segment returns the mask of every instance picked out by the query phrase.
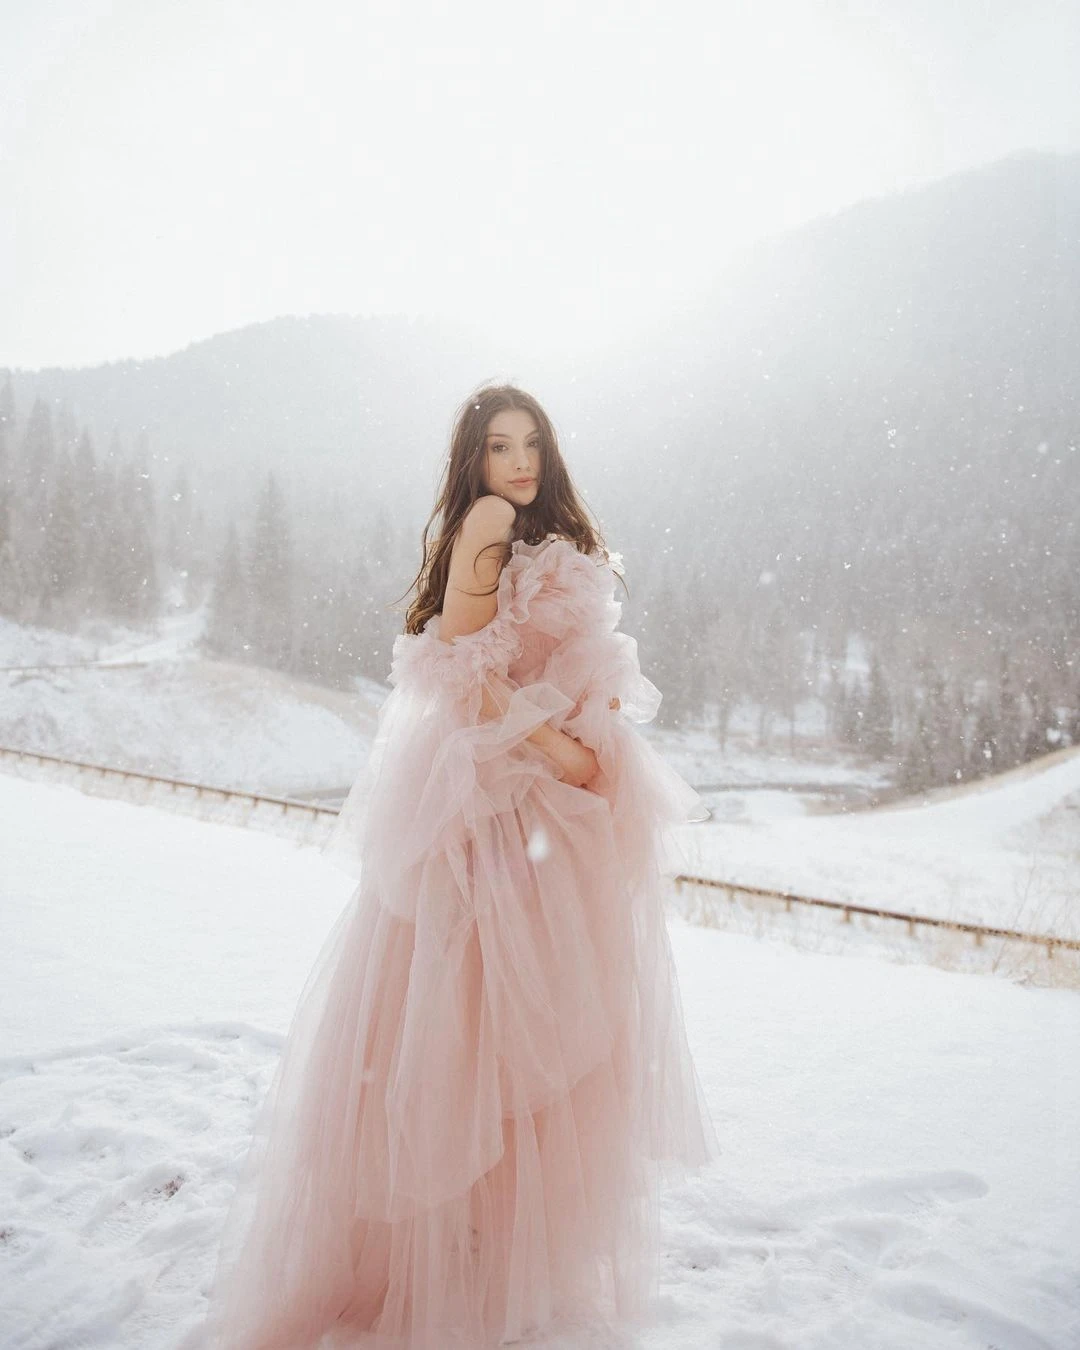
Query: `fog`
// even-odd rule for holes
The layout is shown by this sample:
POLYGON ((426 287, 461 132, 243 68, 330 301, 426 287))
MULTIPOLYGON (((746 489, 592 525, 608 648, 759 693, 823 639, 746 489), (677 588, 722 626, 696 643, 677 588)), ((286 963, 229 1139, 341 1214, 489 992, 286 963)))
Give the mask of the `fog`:
POLYGON ((15 0, 0 19, 3 301, 0 305, 0 366, 42 367, 166 355, 197 339, 284 314, 335 312, 451 317, 502 341, 531 339, 575 357, 631 328, 644 333, 689 306, 744 246, 866 199, 899 192, 1022 149, 1075 149, 1080 129, 1074 86, 1078 18, 1072 6, 786 3, 759 6, 664 3, 578 5, 559 0, 536 13, 490 4, 265 4, 15 0))
POLYGON ((115 740, 111 698, 22 679, 30 650, 37 668, 143 652, 227 670, 239 685, 272 676, 302 702, 384 689, 457 406, 482 381, 512 380, 540 398, 604 540, 627 560, 622 619, 664 697, 654 730, 676 756, 704 737, 698 779, 728 784, 737 755, 752 755, 762 787, 802 765, 823 790, 844 762, 855 802, 969 782, 1080 743, 1079 495, 1080 108, 1071 79, 1079 22, 1067 7, 779 6, 549 6, 528 18, 493 7, 307 5, 301 26, 288 5, 59 4, 8 8, 4 21, 4 301, 0 314, 0 611, 11 670, 0 722, 5 745, 283 792, 341 793, 351 773, 339 757, 265 772, 252 752, 221 763, 217 738, 191 729, 115 740))
MULTIPOLYGON (((962 1328, 981 1345, 1063 1345, 1075 1340, 1080 853, 1080 10, 1064 3, 547 4, 17 0, 0 15, 0 885, 0 1249, 22 1273, 0 1293, 0 1326, 27 1350, 82 1344, 195 1350, 225 1214, 300 991, 347 888, 321 851, 335 841, 354 892, 324 948, 342 983, 328 1008, 327 1079, 287 1118, 341 1121, 353 1088, 381 1114, 356 1009, 408 1016, 425 1051, 403 1100, 431 1120, 432 1036, 452 1026, 469 1084, 502 1082, 516 1044, 485 1029, 526 988, 537 1026, 568 1025, 528 1050, 549 1122, 564 1120, 539 1049, 598 1030, 608 965, 631 996, 612 1016, 634 1026, 678 967, 693 1054, 724 1156, 661 1202, 658 1350, 741 1344, 946 1350, 962 1328), (468 726, 484 691, 514 683, 505 612, 463 646, 401 636, 456 409, 496 380, 537 396, 616 570, 597 572, 568 541, 515 537, 499 593, 553 650, 526 670, 502 720, 468 726), (359 833, 367 768, 385 746, 392 772, 375 830, 359 833), (421 975, 461 938, 469 941, 468 985, 421 975), (491 1076, 476 1076, 463 1057, 474 1015, 491 1076), (433 989, 469 991, 467 1016, 423 1003, 433 989), (382 950, 351 924, 367 912, 393 940, 382 950), (361 971, 391 971, 385 999, 357 983, 361 971)), ((576 1279, 566 1223, 517 1222, 526 1205, 455 1195, 431 1229, 461 1257, 505 1248, 495 1211, 576 1279)), ((410 1217, 387 1249, 413 1255, 435 1249, 410 1217)), ((566 1146, 544 1205, 593 1152, 566 1146)), ((648 1043, 629 1040, 618 1064, 660 1065, 648 1043)), ((520 1180, 547 1152, 515 1145, 520 1180)), ((602 1114, 611 1135, 649 1106, 602 1114)), ((439 1109, 445 1140, 470 1138, 439 1109)))

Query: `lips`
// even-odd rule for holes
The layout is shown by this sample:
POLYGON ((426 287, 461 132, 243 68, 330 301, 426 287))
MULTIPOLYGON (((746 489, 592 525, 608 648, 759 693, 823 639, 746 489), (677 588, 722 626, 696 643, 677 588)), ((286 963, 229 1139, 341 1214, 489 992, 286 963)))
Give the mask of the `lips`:
POLYGON ((519 486, 523 486, 532 485, 536 480, 532 478, 525 478, 527 479, 510 480, 512 485, 519 486))

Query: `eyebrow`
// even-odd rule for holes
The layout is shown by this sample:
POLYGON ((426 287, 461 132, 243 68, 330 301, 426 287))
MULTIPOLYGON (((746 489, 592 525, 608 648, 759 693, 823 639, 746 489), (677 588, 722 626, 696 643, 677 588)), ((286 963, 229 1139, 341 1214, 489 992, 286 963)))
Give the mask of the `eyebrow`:
MULTIPOLYGON (((506 433, 489 433, 484 439, 511 439, 510 435, 506 433)), ((538 430, 528 434, 527 440, 540 435, 539 429, 538 430)))

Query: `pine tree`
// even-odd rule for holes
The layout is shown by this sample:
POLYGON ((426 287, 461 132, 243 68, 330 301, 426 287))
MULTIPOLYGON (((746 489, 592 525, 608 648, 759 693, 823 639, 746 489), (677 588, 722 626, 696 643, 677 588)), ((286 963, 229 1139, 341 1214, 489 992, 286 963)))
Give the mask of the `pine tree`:
POLYGON ((156 563, 144 503, 141 498, 137 471, 133 463, 122 463, 117 466, 117 513, 115 517, 112 556, 112 571, 120 618, 135 624, 146 624, 160 612, 160 590, 156 563))
POLYGON ((66 452, 69 456, 73 456, 77 445, 79 432, 75 417, 69 399, 61 398, 58 402, 54 425, 54 437, 55 447, 58 452, 66 452))
POLYGON ((48 487, 51 480, 55 446, 52 418, 48 404, 38 396, 34 403, 25 428, 22 454, 24 477, 23 489, 27 503, 36 506, 35 523, 43 525, 47 512, 48 487))
POLYGON ((923 705, 918 712, 913 735, 905 747, 901 762, 900 783, 904 790, 910 793, 919 793, 935 782, 935 748, 930 711, 923 705))
POLYGON ((1024 733, 1021 750, 1021 758, 1023 762, 1028 762, 1046 753, 1052 747, 1047 733, 1057 723, 1040 683, 1031 677, 1026 683, 1025 692, 1030 713, 1027 726, 1024 733))
POLYGON ((392 606, 400 590, 395 564, 397 553, 392 520, 385 508, 380 506, 376 511, 366 536, 369 542, 353 571, 350 589, 360 586, 360 578, 363 574, 362 602, 358 607, 359 622, 356 639, 359 644, 361 672, 373 680, 384 681, 389 671, 393 642, 402 625, 400 615, 392 606))
POLYGON ((841 741, 850 746, 859 746, 862 742, 865 713, 865 690, 861 680, 854 680, 849 688, 842 682, 836 701, 837 733, 841 741))
POLYGON ((257 502, 248 571, 252 607, 251 630, 252 658, 272 668, 284 670, 294 669, 294 608, 292 596, 292 551, 284 504, 275 475, 269 472, 257 502))
POLYGON ((150 622, 160 616, 163 594, 155 544, 157 533, 157 512, 152 483, 152 457, 148 435, 143 428, 136 437, 128 477, 133 518, 129 537, 132 551, 132 569, 138 585, 134 593, 134 612, 141 623, 150 622))
POLYGON ((148 435, 145 429, 141 429, 135 439, 132 457, 134 499, 144 524, 148 538, 154 538, 156 531, 156 506, 153 489, 152 472, 153 456, 148 435))
POLYGON ((747 649, 744 628, 735 614, 730 612, 716 616, 708 622, 705 635, 705 648, 708 655, 707 666, 708 696, 715 711, 715 732, 721 751, 726 750, 731 720, 747 677, 746 671, 747 649))
POLYGON ((251 656, 250 630, 251 624, 251 598, 235 524, 229 521, 226 540, 220 556, 210 596, 208 621, 202 642, 203 649, 210 654, 224 659, 249 660, 251 656))
POLYGON ((998 687, 996 772, 1015 767, 1021 759, 1022 730, 1020 714, 1019 699, 1006 652, 1001 652, 998 687))
POLYGON ((181 465, 175 475, 171 490, 168 494, 165 508, 166 528, 164 549, 166 563, 175 573, 190 563, 192 547, 192 518, 193 506, 191 486, 186 466, 181 465))
POLYGON ((80 559, 80 584, 88 611, 96 613, 100 611, 102 604, 99 582, 101 567, 101 555, 106 546, 106 537, 102 528, 99 478, 93 443, 88 431, 83 428, 74 455, 73 476, 77 521, 78 550, 80 559))
POLYGON ((75 496, 75 472, 68 449, 62 448, 56 453, 53 463, 54 472, 49 509, 45 524, 41 592, 46 615, 55 616, 70 597, 80 573, 79 533, 75 496))
POLYGON ((16 492, 21 518, 16 549, 20 570, 28 588, 26 599, 30 617, 42 618, 43 599, 41 591, 41 579, 45 566, 45 550, 44 535, 49 509, 49 495, 55 454, 52 418, 48 404, 40 397, 35 400, 24 431, 22 451, 21 480, 16 492))
POLYGON ((120 486, 118 480, 120 464, 111 453, 96 469, 95 511, 94 522, 97 537, 90 558, 92 586, 103 614, 111 618, 119 618, 125 613, 125 597, 127 592, 125 536, 122 524, 120 486))
POLYGON ((976 715, 973 735, 968 760, 969 773, 973 776, 977 777, 995 773, 999 768, 998 725, 994 708, 986 698, 979 703, 976 715))
POLYGON ((862 734, 863 743, 868 753, 877 759, 887 759, 892 753, 894 746, 892 703, 880 661, 875 653, 871 661, 868 690, 862 734))
POLYGON ((943 683, 941 697, 938 708, 937 737, 937 765, 938 781, 955 783, 964 780, 968 756, 965 738, 965 730, 968 719, 968 704, 961 684, 954 678, 947 684, 943 683))
POLYGON ((686 631, 684 616, 667 573, 650 596, 643 622, 643 645, 646 655, 647 675, 661 691, 663 696, 656 718, 657 725, 674 728, 682 725, 689 710, 685 689, 686 631))

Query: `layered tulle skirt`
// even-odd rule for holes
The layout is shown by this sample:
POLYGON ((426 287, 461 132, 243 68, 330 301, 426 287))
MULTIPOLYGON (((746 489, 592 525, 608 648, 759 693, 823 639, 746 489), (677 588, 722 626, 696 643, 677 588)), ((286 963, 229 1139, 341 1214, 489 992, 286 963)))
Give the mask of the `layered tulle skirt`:
POLYGON ((481 1350, 565 1321, 635 1321, 647 1316, 657 1287, 659 1188, 717 1157, 718 1146, 688 1047, 662 905, 663 873, 672 858, 666 827, 688 818, 700 800, 603 696, 576 698, 548 680, 502 683, 502 716, 484 721, 462 685, 453 699, 422 648, 417 669, 401 677, 382 710, 377 744, 326 851, 359 879, 308 978, 243 1164, 222 1240, 207 1319, 208 1344, 220 1350, 306 1350, 310 1347, 370 1347, 374 1350, 481 1350), (527 734, 544 720, 570 726, 597 749, 602 771, 591 790, 568 785, 527 734))

